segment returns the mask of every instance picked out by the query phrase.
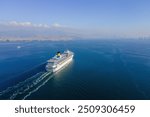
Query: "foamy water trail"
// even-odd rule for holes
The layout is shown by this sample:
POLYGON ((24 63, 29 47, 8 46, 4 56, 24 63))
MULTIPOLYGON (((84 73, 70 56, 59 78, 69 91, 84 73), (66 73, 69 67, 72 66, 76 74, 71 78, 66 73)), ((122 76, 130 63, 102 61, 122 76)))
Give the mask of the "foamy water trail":
POLYGON ((1 93, 0 91, 0 99, 25 99, 34 92, 36 91, 42 86, 51 78, 52 78, 52 72, 40 72, 35 75, 31 77, 26 79, 26 80, 15 85, 16 86, 8 87, 5 91, 4 89, 1 93))
POLYGON ((53 77, 53 74, 47 78, 44 82, 33 90, 29 92, 26 96, 24 96, 23 100, 24 100, 28 97, 33 93, 35 92, 41 87, 46 84, 49 80, 50 79, 53 77))

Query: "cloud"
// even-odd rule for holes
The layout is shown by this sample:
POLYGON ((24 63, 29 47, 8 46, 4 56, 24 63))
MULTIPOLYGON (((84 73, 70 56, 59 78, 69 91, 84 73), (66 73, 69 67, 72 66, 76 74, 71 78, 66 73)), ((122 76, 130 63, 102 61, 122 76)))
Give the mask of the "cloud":
POLYGON ((1 22, 0 24, 2 24, 8 26, 21 27, 29 27, 42 28, 50 28, 50 26, 46 24, 35 24, 31 22, 19 22, 15 21, 11 21, 9 22, 1 22))
POLYGON ((21 26, 30 26, 34 25, 30 22, 22 22, 10 21, 12 22, 8 22, 8 25, 21 26))
POLYGON ((54 23, 53 25, 52 23, 52 27, 57 28, 58 28, 67 27, 58 23, 54 23))
POLYGON ((40 28, 69 28, 67 26, 59 24, 60 23, 54 23, 50 25, 46 24, 37 24, 30 22, 22 22, 14 21, 11 21, 7 22, 0 22, 1 26, 2 25, 13 27, 27 27, 40 28))

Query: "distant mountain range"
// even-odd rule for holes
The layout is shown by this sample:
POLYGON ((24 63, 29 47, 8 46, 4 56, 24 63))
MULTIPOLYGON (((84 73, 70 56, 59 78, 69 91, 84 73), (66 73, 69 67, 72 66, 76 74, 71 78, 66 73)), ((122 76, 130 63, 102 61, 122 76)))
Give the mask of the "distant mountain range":
POLYGON ((71 28, 67 26, 61 25, 57 23, 51 25, 43 24, 34 24, 30 22, 20 22, 13 21, 9 22, 0 22, 0 41, 29 41, 40 40, 38 41, 51 40, 55 41, 62 40, 70 40, 79 38, 86 39, 125 39, 150 39, 150 37, 149 35, 145 36, 141 36, 143 35, 142 33, 141 35, 137 33, 128 35, 119 33, 113 33, 113 31, 103 31, 103 30, 98 32, 93 30, 90 31, 88 28, 85 32, 85 30, 82 30, 71 28), (108 32, 110 33, 105 33, 108 32))
POLYGON ((42 24, 33 24, 29 22, 20 23, 16 22, 10 22, 8 23, 0 23, 0 41, 21 41, 26 40, 30 41, 37 40, 68 40, 82 36, 75 30, 70 28, 69 28, 65 26, 62 26, 58 24, 55 24, 51 26, 46 25, 42 24))

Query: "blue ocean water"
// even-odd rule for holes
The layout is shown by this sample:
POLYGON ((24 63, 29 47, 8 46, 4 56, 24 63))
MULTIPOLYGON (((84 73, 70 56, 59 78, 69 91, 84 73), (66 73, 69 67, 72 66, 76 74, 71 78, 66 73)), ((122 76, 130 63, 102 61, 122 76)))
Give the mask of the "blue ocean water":
POLYGON ((117 40, 111 39, 113 40, 85 40, 63 41, 49 41, 15 42, 0 42, 0 99, 135 99, 150 99, 150 40, 125 40, 121 39, 117 40), (58 51, 63 51, 67 49, 72 50, 75 54, 74 60, 65 68, 59 72, 55 73, 55 74, 45 71, 45 67, 46 61, 54 55, 58 51))

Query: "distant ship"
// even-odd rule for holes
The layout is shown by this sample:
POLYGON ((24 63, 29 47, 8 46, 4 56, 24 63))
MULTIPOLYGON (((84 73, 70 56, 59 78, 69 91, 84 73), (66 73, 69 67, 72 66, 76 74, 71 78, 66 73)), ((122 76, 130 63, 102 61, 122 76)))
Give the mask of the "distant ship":
POLYGON ((60 52, 57 52, 55 56, 47 61, 46 68, 45 66, 46 70, 46 71, 50 71, 55 72, 59 70, 65 66, 72 61, 74 54, 74 53, 68 50, 65 50, 67 51, 63 51, 65 52, 61 54, 60 52))

